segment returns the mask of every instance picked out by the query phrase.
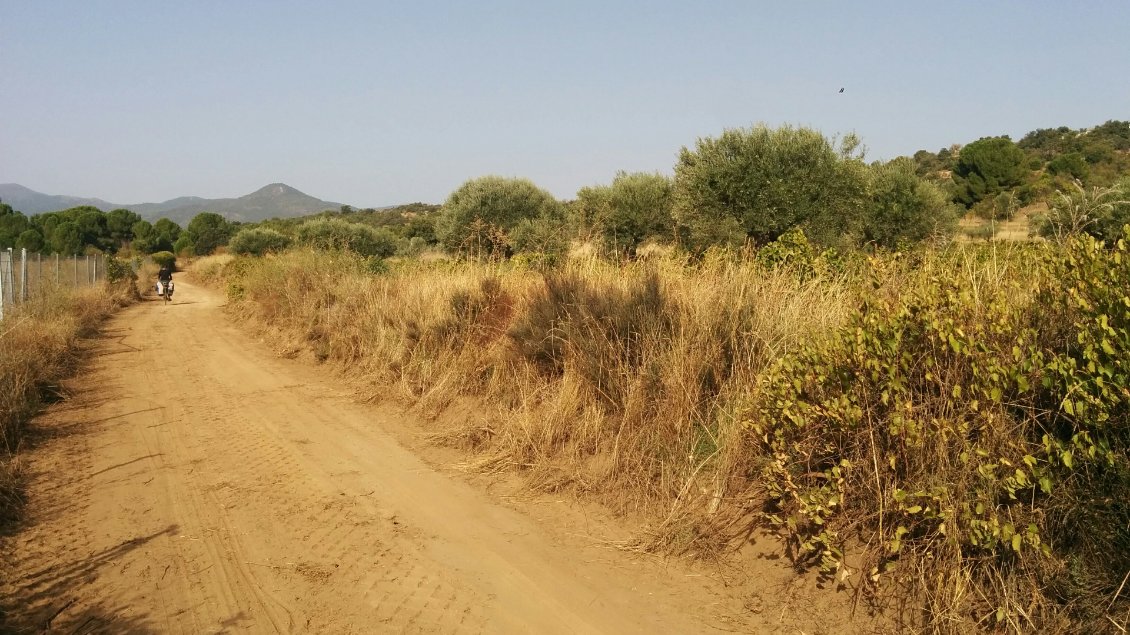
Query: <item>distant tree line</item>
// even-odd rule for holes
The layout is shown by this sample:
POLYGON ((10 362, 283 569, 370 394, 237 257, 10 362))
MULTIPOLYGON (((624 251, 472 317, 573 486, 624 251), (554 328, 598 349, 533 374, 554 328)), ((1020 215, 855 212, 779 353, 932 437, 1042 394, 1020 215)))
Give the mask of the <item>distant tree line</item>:
POLYGON ((680 150, 672 178, 658 173, 618 173, 610 183, 581 187, 573 200, 561 201, 527 179, 487 176, 467 180, 440 205, 416 203, 383 209, 355 209, 347 205, 312 216, 242 224, 208 211, 195 216, 184 229, 165 218, 151 224, 125 208, 104 212, 92 207, 79 207, 27 217, 0 202, 0 247, 25 247, 33 251, 73 254, 91 251, 206 255, 228 245, 236 253, 264 254, 300 243, 314 247, 350 249, 371 257, 414 256, 432 248, 463 256, 500 258, 524 254, 553 261, 574 242, 588 242, 609 255, 632 258, 647 243, 672 245, 693 254, 715 247, 762 246, 798 229, 817 247, 897 247, 955 231, 958 218, 967 211, 996 220, 1010 218, 1020 208, 1037 200, 1060 201, 1052 210, 1087 207, 1052 229, 1074 224, 1097 235, 1111 234, 1114 225, 1130 218, 1124 199, 1130 198, 1130 122, 1112 121, 1088 130, 1063 128, 1034 130, 1016 143, 1004 135, 883 162, 867 162, 855 135, 833 140, 805 127, 730 129, 680 150), (1074 197, 1099 203, 1072 203, 1074 197))
POLYGON ((184 229, 169 219, 160 219, 152 224, 128 209, 117 209, 107 212, 91 206, 81 206, 58 211, 39 214, 29 217, 0 201, 0 248, 25 248, 33 252, 69 255, 100 252, 115 254, 124 251, 134 255, 145 255, 160 252, 171 252, 182 254, 205 255, 226 244, 239 226, 218 214, 207 212, 199 214, 184 229))
POLYGON ((917 175, 914 162, 906 158, 867 164, 854 135, 836 142, 809 128, 761 127, 725 130, 721 136, 699 139, 694 148, 682 148, 672 178, 653 173, 619 173, 610 184, 582 188, 573 202, 561 203, 525 179, 509 179, 493 176, 470 180, 454 192, 435 215, 436 237, 448 251, 467 255, 561 252, 572 238, 592 241, 607 253, 632 257, 645 242, 668 243, 697 254, 715 246, 767 245, 791 230, 801 229, 815 244, 828 247, 882 246, 893 247, 952 232, 959 213, 940 186, 917 175))

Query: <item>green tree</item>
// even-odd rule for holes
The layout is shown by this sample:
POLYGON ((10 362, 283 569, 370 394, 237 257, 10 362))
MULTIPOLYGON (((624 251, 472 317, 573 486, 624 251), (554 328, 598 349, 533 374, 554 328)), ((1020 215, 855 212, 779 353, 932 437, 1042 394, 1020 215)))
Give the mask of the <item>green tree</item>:
POLYGON ((174 222, 165 218, 160 218, 153 224, 154 238, 154 250, 158 251, 162 250, 171 251, 182 234, 182 228, 174 222))
POLYGON ((671 179, 656 173, 633 173, 619 172, 610 186, 599 186, 582 188, 573 207, 576 224, 582 232, 598 237, 606 250, 633 255, 640 244, 649 239, 670 240, 674 235, 674 222, 672 217, 673 187, 671 179))
POLYGON ((78 216, 75 222, 81 232, 83 244, 103 251, 116 252, 116 247, 110 236, 110 231, 107 224, 107 215, 100 210, 85 212, 78 216))
POLYGON ((894 248, 904 243, 919 241, 935 234, 948 235, 955 230, 959 214, 940 187, 917 176, 915 160, 903 157, 884 164, 876 164, 870 167, 871 182, 869 203, 862 233, 866 241, 883 247, 894 248))
POLYGON ((770 242, 792 228, 800 227, 819 244, 835 243, 841 235, 857 232, 864 201, 867 176, 855 136, 847 136, 838 149, 819 132, 805 128, 759 126, 749 129, 728 129, 720 137, 699 139, 694 150, 683 147, 675 171, 674 204, 673 213, 681 239, 692 251, 701 251, 712 244, 737 244, 750 239, 761 245, 770 242))
POLYGON ((195 253, 195 247, 190 237, 186 231, 180 235, 173 244, 173 248, 172 252, 176 254, 195 253))
POLYGON ((16 248, 25 248, 30 252, 43 252, 45 245, 43 237, 37 229, 33 228, 29 228, 20 234, 15 245, 16 248))
POLYGON ((435 221, 436 236, 449 251, 458 253, 507 255, 513 248, 508 234, 523 220, 558 219, 563 218, 563 205, 548 192, 539 188, 527 179, 516 179, 493 176, 487 176, 467 181, 450 195, 437 214, 435 221))
POLYGON ((291 242, 289 237, 273 229, 257 227, 242 229, 233 236, 229 244, 229 249, 236 254, 245 254, 261 256, 267 253, 279 252, 285 250, 291 242))
MULTIPOLYGON (((157 236, 152 224, 144 220, 139 220, 131 226, 130 232, 133 237, 130 244, 132 251, 136 254, 150 254, 159 250, 156 245, 156 240, 157 236)), ((165 249, 172 249, 170 245, 165 249)))
POLYGON ((1077 152, 1070 152, 1072 153, 1062 154, 1057 156, 1048 162, 1048 171, 1054 175, 1058 175, 1082 181, 1086 181, 1089 174, 1088 162, 1083 155, 1077 152))
POLYGON ((124 246, 130 242, 134 237, 133 230, 133 226, 142 220, 139 215, 127 209, 119 208, 112 211, 106 214, 106 223, 109 233, 109 237, 114 243, 117 249, 124 246))
POLYGON ((23 214, 14 210, 8 204, 0 203, 0 248, 14 247, 20 235, 30 227, 29 219, 23 214))
POLYGON ((202 212, 194 217, 185 229, 185 233, 192 245, 195 255, 207 255, 212 253, 219 247, 226 245, 236 227, 221 215, 209 212, 202 212))
POLYGON ((969 208, 984 199, 995 196, 1003 190, 1013 188, 1022 184, 1029 173, 1024 152, 1006 136, 983 138, 967 145, 962 148, 953 172, 955 187, 955 200, 969 208))
POLYGON ((75 255, 81 253, 84 245, 83 238, 83 234, 78 225, 72 221, 67 220, 61 222, 55 226, 50 238, 49 246, 54 253, 66 255, 75 255))

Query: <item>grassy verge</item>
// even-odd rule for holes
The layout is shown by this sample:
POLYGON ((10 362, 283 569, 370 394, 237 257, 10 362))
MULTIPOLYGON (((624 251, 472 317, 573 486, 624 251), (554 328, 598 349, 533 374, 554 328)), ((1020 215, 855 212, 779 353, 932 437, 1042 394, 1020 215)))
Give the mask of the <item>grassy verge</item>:
POLYGON ((6 309, 4 318, 0 323, 0 522, 7 522, 17 518, 23 503, 18 454, 23 440, 26 423, 38 410, 49 396, 57 393, 59 381, 73 372, 77 360, 75 344, 78 338, 88 335, 115 309, 136 299, 136 291, 129 282, 117 285, 77 291, 63 288, 49 288, 41 290, 25 304, 6 309))
POLYGON ((1130 564, 1130 435, 1126 435, 1130 346, 1130 263, 1123 244, 1112 249, 1081 240, 1069 245, 965 246, 844 263, 769 249, 753 260, 712 255, 699 264, 667 259, 618 266, 595 260, 573 261, 546 274, 515 265, 405 262, 388 266, 345 253, 297 251, 280 256, 200 265, 205 276, 226 287, 232 312, 250 322, 271 324, 280 349, 310 352, 384 394, 408 401, 434 418, 436 438, 471 449, 479 470, 524 470, 536 487, 598 496, 613 507, 651 518, 647 547, 709 554, 758 526, 778 532, 797 567, 818 569, 832 585, 851 588, 875 604, 897 602, 912 629, 954 633, 981 630, 1072 632, 1125 627, 1130 606, 1119 591, 1130 564))

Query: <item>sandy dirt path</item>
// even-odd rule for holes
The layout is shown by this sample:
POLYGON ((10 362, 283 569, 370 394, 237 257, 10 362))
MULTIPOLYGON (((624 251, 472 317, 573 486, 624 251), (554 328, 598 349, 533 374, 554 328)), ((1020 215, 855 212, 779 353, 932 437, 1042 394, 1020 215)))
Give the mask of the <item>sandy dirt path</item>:
POLYGON ((90 364, 67 388, 68 397, 36 422, 41 438, 27 458, 31 477, 29 519, 20 532, 5 538, 4 608, 26 632, 291 633, 675 633, 776 631, 783 624, 743 605, 713 577, 608 548, 592 537, 561 530, 551 514, 524 513, 464 479, 427 464, 389 431, 403 424, 397 409, 359 404, 324 370, 276 357, 225 319, 220 295, 179 280, 176 300, 167 307, 151 299, 122 311, 92 344, 90 364))

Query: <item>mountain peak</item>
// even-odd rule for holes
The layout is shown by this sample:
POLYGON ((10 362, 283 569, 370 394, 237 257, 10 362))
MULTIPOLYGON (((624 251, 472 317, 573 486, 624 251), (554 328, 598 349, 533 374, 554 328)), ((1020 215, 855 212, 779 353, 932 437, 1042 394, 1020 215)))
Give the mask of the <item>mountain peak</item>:
POLYGON ((303 195, 305 194, 290 186, 283 183, 271 183, 250 194, 245 196, 245 198, 258 197, 274 197, 292 195, 303 195))

